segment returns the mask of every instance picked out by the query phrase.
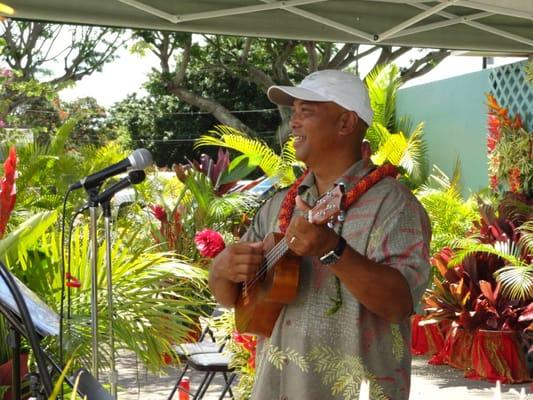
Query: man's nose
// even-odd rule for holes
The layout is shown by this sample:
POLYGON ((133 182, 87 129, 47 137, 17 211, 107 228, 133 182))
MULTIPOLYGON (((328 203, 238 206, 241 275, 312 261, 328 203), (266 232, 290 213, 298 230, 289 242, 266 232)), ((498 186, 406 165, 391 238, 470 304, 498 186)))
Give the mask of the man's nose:
POLYGON ((299 119, 298 113, 294 112, 291 115, 289 124, 292 129, 293 127, 293 129, 300 126, 301 124, 300 117, 299 119))

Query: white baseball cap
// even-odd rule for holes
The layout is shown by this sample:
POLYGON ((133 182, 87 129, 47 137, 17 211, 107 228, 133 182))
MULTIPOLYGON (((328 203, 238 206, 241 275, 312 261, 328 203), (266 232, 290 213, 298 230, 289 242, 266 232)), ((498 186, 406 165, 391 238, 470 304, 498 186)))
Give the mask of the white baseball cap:
POLYGON ((309 74, 298 86, 272 86, 268 89, 267 94, 268 98, 274 103, 279 105, 292 106, 294 100, 297 99, 306 101, 329 102, 333 102, 350 111, 354 111, 369 127, 372 123, 373 112, 371 108, 368 91, 364 83, 356 76, 350 73, 337 70, 322 70, 309 74))

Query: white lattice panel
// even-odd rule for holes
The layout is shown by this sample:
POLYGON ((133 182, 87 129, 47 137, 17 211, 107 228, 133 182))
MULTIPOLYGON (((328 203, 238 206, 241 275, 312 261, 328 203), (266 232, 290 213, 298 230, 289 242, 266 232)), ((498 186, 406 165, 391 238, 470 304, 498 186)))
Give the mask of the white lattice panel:
POLYGON ((489 72, 489 82, 492 93, 500 105, 508 109, 511 117, 518 113, 522 118, 527 128, 533 129, 533 85, 526 80, 524 69, 527 61, 525 61, 493 68, 489 72))

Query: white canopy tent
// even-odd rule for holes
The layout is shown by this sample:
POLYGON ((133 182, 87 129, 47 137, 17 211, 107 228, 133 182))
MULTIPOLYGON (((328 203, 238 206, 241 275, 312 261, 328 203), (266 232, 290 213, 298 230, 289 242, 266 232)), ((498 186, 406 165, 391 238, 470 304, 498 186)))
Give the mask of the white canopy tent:
POLYGON ((526 55, 533 55, 533 0, 413 0, 409 1, 389 0, 145 0, 2 0, 15 9, 15 18, 71 23, 165 30, 238 35, 245 36, 331 41, 448 49, 526 55))

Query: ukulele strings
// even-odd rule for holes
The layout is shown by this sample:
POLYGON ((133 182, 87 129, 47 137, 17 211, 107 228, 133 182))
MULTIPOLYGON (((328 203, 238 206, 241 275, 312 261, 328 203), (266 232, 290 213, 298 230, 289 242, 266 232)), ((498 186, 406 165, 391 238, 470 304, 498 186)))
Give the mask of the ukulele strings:
POLYGON ((256 284, 268 271, 283 255, 288 249, 288 247, 285 238, 284 236, 267 254, 261 265, 261 266, 256 275, 253 279, 248 282, 245 282, 245 285, 249 288, 256 284))

